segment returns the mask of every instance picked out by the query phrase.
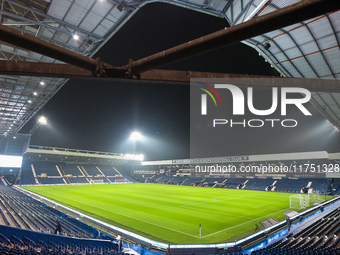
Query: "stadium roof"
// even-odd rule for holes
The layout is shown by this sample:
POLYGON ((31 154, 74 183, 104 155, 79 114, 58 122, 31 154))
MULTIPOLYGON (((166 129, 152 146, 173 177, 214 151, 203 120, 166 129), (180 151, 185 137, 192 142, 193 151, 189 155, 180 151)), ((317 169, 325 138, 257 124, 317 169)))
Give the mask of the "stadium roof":
MULTIPOLYGON (((86 56, 93 56, 124 24, 137 11, 144 5, 156 1, 149 1, 131 0, 127 1, 113 0, 23 0, 0 0, 0 23, 35 36, 86 56)), ((252 38, 243 42, 254 48, 284 76, 295 77, 333 79, 340 79, 340 54, 339 50, 340 26, 340 12, 338 11, 314 19, 252 38)), ((48 101, 68 80, 64 78, 52 78, 0 75, 0 134, 9 133, 17 133, 48 101)), ((255 16, 265 14, 300 1, 294 0, 189 0, 170 0, 158 2, 165 2, 227 19, 230 25, 235 25, 249 20, 255 16)), ((340 95, 336 93, 314 92, 312 102, 323 115, 335 126, 340 127, 340 95)), ((61 62, 34 52, 0 42, 0 60, 11 60, 56 63, 61 62)))
POLYGON ((267 164, 268 161, 271 164, 279 164, 283 163, 288 164, 297 164, 309 162, 310 163, 315 163, 326 164, 330 162, 339 163, 340 157, 340 153, 329 153, 325 151, 317 151, 313 152, 305 152, 289 153, 271 154, 253 155, 231 156, 220 157, 206 158, 184 159, 165 160, 155 161, 146 161, 142 162, 142 165, 149 166, 155 165, 159 166, 164 165, 172 165, 190 164, 192 165, 197 164, 201 164, 224 163, 231 164, 235 163, 240 164, 244 163, 251 164, 267 164))
MULTIPOLYGON (((340 79, 340 10, 332 13, 318 17, 287 27, 246 40, 244 43, 254 48, 284 76, 287 77, 333 79, 340 79)), ((312 92, 312 98, 311 103, 335 126, 340 127, 340 93, 312 92)), ((261 16, 300 1, 294 0, 273 0, 271 1, 261 1, 266 4, 256 13, 261 16)))
POLYGON ((125 154, 105 152, 83 150, 77 149, 59 148, 55 147, 39 146, 30 145, 24 154, 24 160, 37 161, 63 162, 68 163, 94 164, 124 164, 130 162, 135 162, 139 164, 143 159, 143 155, 125 154))
MULTIPOLYGON (((116 1, 80 0, 82 1, 57 0, 36 0, 26 1, 2 0, 0 3, 1 11, 0 9, 1 24, 12 27, 16 29, 66 48, 86 56, 93 56, 97 50, 110 39, 128 19, 136 8, 132 7, 124 8, 116 1), (78 40, 74 39, 74 35, 79 36, 78 40)), ((48 101, 65 83, 68 79, 19 76, 10 76, 0 75, 0 135, 6 132, 13 133, 18 132, 48 101)), ((61 62, 34 52, 12 46, 6 43, 1 42, 0 47, 0 60, 12 60, 42 62, 57 63, 61 62)))

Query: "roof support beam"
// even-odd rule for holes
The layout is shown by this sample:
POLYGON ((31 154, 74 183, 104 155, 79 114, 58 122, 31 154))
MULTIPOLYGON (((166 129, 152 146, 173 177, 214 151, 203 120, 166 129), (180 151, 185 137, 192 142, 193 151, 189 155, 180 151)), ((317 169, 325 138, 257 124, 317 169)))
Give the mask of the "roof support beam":
POLYGON ((82 55, 53 44, 41 39, 37 38, 32 35, 26 34, 19 31, 13 28, 6 26, 0 24, 0 35, 1 41, 3 41, 19 47, 33 51, 41 54, 85 69, 94 72, 98 72, 104 63, 101 63, 99 59, 96 60, 82 55))
POLYGON ((273 76, 250 75, 242 74, 234 74, 186 71, 168 70, 153 70, 142 73, 138 78, 127 77, 120 75, 127 70, 114 68, 115 69, 106 69, 105 75, 99 76, 94 75, 91 71, 83 69, 67 64, 42 63, 19 61, 12 61, 4 60, 0 62, 0 74, 15 75, 52 77, 75 78, 81 78, 101 80, 109 80, 135 82, 147 82, 181 84, 189 85, 191 78, 200 78, 204 79, 215 78, 238 78, 232 81, 237 85, 243 85, 261 87, 285 87, 289 86, 306 88, 312 91, 336 92, 340 92, 340 81, 336 80, 316 79, 292 78, 281 78, 273 76))
POLYGON ((0 74, 15 75, 29 76, 50 77, 71 78, 82 77, 84 78, 89 77, 99 77, 106 78, 104 77, 116 78, 120 78, 124 77, 127 71, 126 69, 114 67, 108 67, 104 69, 102 75, 98 76, 89 70, 77 67, 73 65, 65 64, 48 63, 36 62, 18 61, 10 60, 0 60, 0 74))
MULTIPOLYGON (((225 46, 261 34, 286 26, 291 25, 316 16, 340 9, 340 1, 328 0, 306 0, 301 2, 263 16, 254 18, 246 22, 227 29, 224 29, 211 34, 172 48, 137 61, 132 61, 126 66, 120 69, 120 70, 129 69, 129 75, 136 75, 159 66, 225 46)), ((1 40, 6 42, 53 58, 93 72, 96 75, 105 75, 106 71, 118 70, 107 64, 82 55, 47 42, 34 36, 22 33, 12 28, 0 25, 0 32, 1 40)))
POLYGON ((340 1, 328 0, 306 0, 298 3, 268 14, 250 20, 241 24, 225 29, 216 32, 177 46, 136 61, 132 61, 127 65, 132 74, 137 75, 143 72, 183 59, 190 57, 216 49, 265 33, 291 25, 298 23, 302 21, 340 9, 340 1))

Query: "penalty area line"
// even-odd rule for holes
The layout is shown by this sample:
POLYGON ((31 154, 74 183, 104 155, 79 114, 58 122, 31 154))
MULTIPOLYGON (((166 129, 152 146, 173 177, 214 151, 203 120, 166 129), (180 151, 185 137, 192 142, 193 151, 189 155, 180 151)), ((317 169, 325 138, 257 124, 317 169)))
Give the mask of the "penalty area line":
POLYGON ((202 238, 204 238, 220 233, 230 229, 244 225, 257 220, 264 218, 273 214, 274 214, 288 210, 287 209, 286 207, 286 209, 279 211, 277 211, 277 212, 266 215, 263 216, 249 221, 236 225, 232 227, 227 228, 213 233, 209 234, 205 236, 202 236, 202 238))
POLYGON ((214 211, 207 210, 198 208, 192 207, 183 206, 182 208, 188 208, 186 209, 196 210, 203 211, 211 213, 218 214, 226 215, 236 217, 248 219, 253 219, 255 218, 246 217, 244 216, 231 214, 225 213, 214 211))
POLYGON ((259 196, 261 194, 255 194, 257 195, 247 196, 236 196, 232 197, 222 196, 226 198, 227 199, 215 200, 218 198, 222 198, 220 197, 213 198, 213 200, 205 201, 206 202, 191 203, 182 205, 179 207, 185 207, 193 205, 203 204, 210 203, 226 201, 238 199, 243 198, 259 196))
MULTIPOLYGON (((103 208, 89 204, 73 199, 65 197, 60 195, 56 195, 57 196, 70 200, 80 203, 84 204, 85 205, 96 208, 113 213, 118 215, 136 220, 142 222, 152 225, 169 230, 183 234, 189 236, 196 238, 200 238, 200 237, 193 235, 177 230, 163 226, 159 225, 155 223, 150 222, 140 219, 130 216, 119 213, 103 208)), ((52 193, 44 191, 46 193, 53 194, 54 196, 55 194, 52 193)))
POLYGON ((277 201, 270 203, 264 204, 257 206, 253 207, 256 208, 257 208, 271 204, 282 202, 287 201, 285 200, 279 200, 281 201, 277 201))

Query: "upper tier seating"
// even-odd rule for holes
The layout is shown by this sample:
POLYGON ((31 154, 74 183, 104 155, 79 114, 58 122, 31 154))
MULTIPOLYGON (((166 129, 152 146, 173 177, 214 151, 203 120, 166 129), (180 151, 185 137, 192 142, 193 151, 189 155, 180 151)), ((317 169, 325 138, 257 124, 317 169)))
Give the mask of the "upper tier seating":
POLYGON ((63 170, 65 173, 65 174, 69 175, 70 174, 74 176, 83 176, 83 175, 78 168, 77 165, 70 165, 64 164, 66 165, 60 165, 63 170))
POLYGON ((21 178, 21 184, 27 185, 32 185, 37 184, 34 177, 33 172, 33 168, 37 177, 38 183, 43 184, 72 184, 74 183, 79 184, 83 183, 86 184, 98 180, 103 180, 104 183, 117 182, 134 182, 134 180, 123 167, 116 167, 105 165, 81 165, 69 164, 57 162, 54 163, 50 162, 27 162, 29 161, 23 163, 21 178), (46 174, 47 176, 43 175, 43 178, 40 174, 46 174))
POLYGON ((93 176, 102 175, 102 173, 98 170, 97 166, 93 165, 85 165, 83 166, 88 174, 88 175, 93 176))

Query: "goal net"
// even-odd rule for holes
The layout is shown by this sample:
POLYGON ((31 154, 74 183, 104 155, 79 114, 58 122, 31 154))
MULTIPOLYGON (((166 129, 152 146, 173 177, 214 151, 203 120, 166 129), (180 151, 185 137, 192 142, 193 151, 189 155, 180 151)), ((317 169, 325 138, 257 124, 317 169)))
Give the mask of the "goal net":
POLYGON ((305 194, 297 194, 295 195, 291 195, 289 199, 290 201, 290 208, 295 209, 304 209, 309 206, 310 200, 309 195, 305 194))
POLYGON ((95 184, 103 184, 104 182, 104 180, 102 179, 95 179, 97 180, 92 179, 92 183, 95 184))
POLYGON ((324 196, 320 195, 320 192, 316 190, 312 190, 314 191, 310 194, 309 195, 311 204, 312 203, 321 203, 325 201, 325 200, 324 196))

